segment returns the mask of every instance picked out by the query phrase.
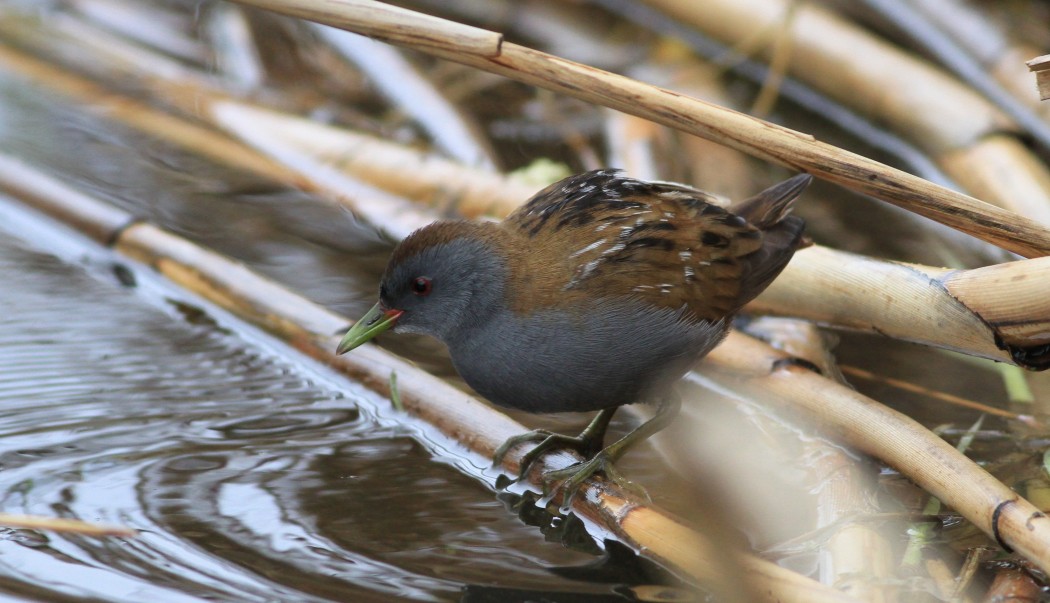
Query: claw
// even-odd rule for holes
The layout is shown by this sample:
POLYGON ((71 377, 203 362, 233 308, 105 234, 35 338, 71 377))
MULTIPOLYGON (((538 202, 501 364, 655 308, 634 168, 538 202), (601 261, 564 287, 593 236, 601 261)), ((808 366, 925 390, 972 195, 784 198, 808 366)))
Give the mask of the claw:
POLYGON ((652 501, 645 489, 624 477, 614 466, 612 456, 602 451, 589 460, 566 468, 545 473, 543 477, 545 485, 544 492, 546 496, 562 491, 562 510, 566 511, 570 509, 573 500, 587 480, 598 473, 603 473, 607 480, 615 484, 624 490, 634 492, 647 500, 652 501), (556 484, 549 492, 547 487, 551 484, 556 484))
POLYGON ((543 454, 553 449, 560 447, 570 448, 586 455, 588 448, 592 446, 591 442, 582 438, 553 433, 547 430, 539 429, 511 437, 498 448, 494 454, 493 467, 501 465, 506 453, 515 446, 522 443, 538 441, 539 443, 520 458, 517 481, 524 479, 528 474, 534 463, 543 454))
POLYGON ((559 441, 557 434, 550 434, 532 449, 521 457, 519 464, 519 480, 528 475, 534 463, 543 453, 557 445, 559 441))
POLYGON ((493 467, 497 467, 501 465, 507 453, 512 448, 522 443, 536 441, 543 441, 554 434, 548 430, 538 429, 522 434, 510 437, 501 445, 496 450, 493 456, 493 467))

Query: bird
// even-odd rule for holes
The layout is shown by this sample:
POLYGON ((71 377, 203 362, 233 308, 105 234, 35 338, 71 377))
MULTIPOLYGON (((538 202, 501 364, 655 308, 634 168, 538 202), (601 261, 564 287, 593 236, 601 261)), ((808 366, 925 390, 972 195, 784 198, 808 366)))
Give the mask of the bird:
POLYGON ((543 482, 562 489, 566 508, 587 478, 598 473, 623 486, 631 485, 612 466, 625 450, 670 424, 681 404, 670 387, 726 336, 734 315, 773 281, 806 240, 804 219, 788 214, 813 177, 799 174, 749 198, 723 207, 715 196, 683 184, 633 179, 614 169, 600 169, 570 176, 541 190, 501 222, 446 220, 429 224, 409 235, 394 248, 381 280, 378 303, 351 327, 336 347, 342 355, 385 331, 426 334, 446 344, 455 369, 468 385, 494 405, 536 413, 599 411, 589 425, 576 437, 540 429, 510 438, 494 453, 497 466, 509 450, 522 443, 537 442, 520 460, 519 479, 524 478, 541 454, 552 448, 569 447, 584 455, 581 463, 543 474, 543 482), (617 408, 640 401, 657 404, 655 416, 615 442, 603 447, 606 429, 617 408))

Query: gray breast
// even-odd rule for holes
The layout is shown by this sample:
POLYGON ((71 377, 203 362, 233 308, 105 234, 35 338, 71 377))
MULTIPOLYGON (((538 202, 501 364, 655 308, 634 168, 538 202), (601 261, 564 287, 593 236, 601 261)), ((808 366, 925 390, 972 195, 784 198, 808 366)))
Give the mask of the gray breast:
POLYGON ((557 311, 542 311, 523 317, 505 310, 493 316, 466 338, 448 342, 453 361, 461 376, 479 393, 498 405, 534 412, 588 411, 651 399, 680 377, 704 354, 721 341, 727 330, 725 322, 694 321, 679 311, 657 309, 633 300, 615 299, 600 301, 580 315, 557 311))

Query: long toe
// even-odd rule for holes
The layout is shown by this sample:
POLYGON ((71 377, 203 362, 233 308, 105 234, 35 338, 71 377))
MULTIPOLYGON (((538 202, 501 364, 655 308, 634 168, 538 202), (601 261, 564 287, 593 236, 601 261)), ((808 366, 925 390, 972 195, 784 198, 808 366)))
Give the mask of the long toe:
POLYGON ((538 429, 510 437, 501 445, 495 451, 493 457, 493 467, 501 466, 506 455, 511 449, 520 444, 528 442, 542 442, 554 434, 548 430, 538 429))
POLYGON ((613 483, 622 490, 632 492, 647 500, 651 500, 644 488, 627 479, 615 468, 612 458, 604 452, 600 452, 591 459, 559 470, 550 471, 544 474, 545 491, 552 493, 562 492, 562 511, 568 511, 573 500, 588 479, 598 474, 602 474, 608 482, 613 483))

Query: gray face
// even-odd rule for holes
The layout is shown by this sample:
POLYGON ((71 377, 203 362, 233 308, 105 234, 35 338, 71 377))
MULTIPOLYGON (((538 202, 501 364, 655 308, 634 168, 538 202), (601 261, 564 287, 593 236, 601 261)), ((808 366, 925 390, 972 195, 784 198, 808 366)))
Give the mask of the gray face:
POLYGON ((457 338, 467 336, 492 315, 502 305, 505 269, 490 249, 480 242, 463 239, 456 239, 451 242, 430 247, 394 266, 388 266, 381 283, 380 300, 384 308, 404 310, 393 331, 398 332, 412 332, 430 335, 450 344, 457 338))

